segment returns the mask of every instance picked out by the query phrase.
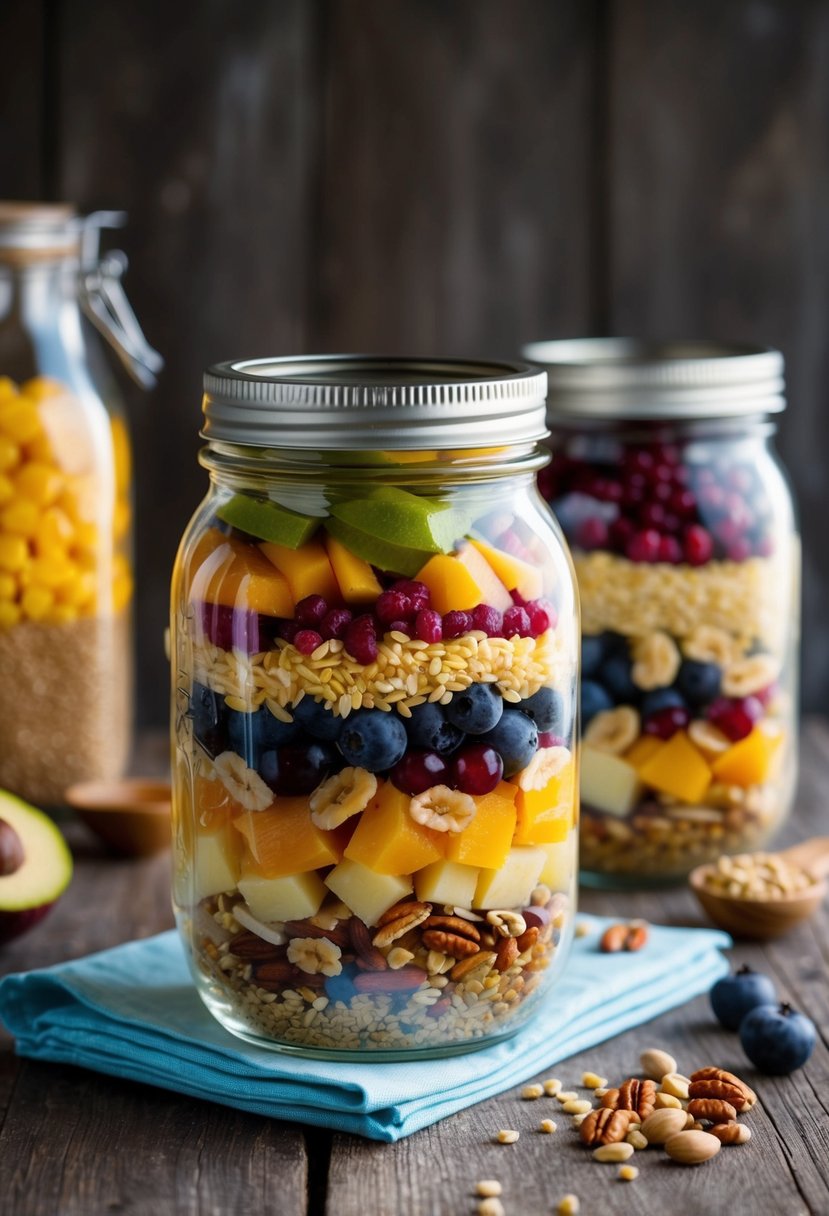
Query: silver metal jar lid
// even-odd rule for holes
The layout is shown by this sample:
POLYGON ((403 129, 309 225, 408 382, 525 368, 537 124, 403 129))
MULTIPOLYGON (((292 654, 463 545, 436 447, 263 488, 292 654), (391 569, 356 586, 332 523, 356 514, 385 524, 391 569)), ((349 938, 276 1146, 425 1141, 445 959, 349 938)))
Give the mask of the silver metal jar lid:
POLYGON ((234 361, 214 365, 204 373, 204 438, 249 446, 339 450, 390 449, 449 449, 530 443, 548 435, 545 419, 546 372, 523 363, 408 358, 365 355, 328 355, 234 361))
POLYGON ((534 342, 523 347, 522 355, 548 371, 550 420, 572 418, 688 420, 699 418, 725 418, 781 412, 785 407, 783 355, 771 348, 703 341, 649 342, 624 338, 591 338, 534 342))

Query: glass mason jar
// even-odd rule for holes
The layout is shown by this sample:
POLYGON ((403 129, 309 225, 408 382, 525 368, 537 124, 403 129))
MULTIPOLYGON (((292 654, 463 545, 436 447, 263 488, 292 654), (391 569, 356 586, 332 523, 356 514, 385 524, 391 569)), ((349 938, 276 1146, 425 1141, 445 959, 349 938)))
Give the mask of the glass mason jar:
POLYGON ((795 785, 797 745, 796 706, 800 547, 788 485, 773 448, 773 415, 784 408, 783 360, 777 351, 697 343, 654 346, 616 339, 542 343, 527 348, 527 356, 549 369, 554 458, 541 475, 541 491, 553 506, 574 552, 583 618, 581 862, 589 880, 675 880, 700 863, 764 845, 789 813, 795 785))
POLYGON ((130 606, 132 597, 130 447, 125 418, 88 316, 109 339, 135 373, 144 357, 157 368, 158 358, 139 343, 140 332, 117 283, 124 255, 97 256, 98 228, 120 218, 103 212, 80 221, 69 206, 0 203, 0 671, 0 785, 34 802, 56 804, 71 782, 115 777, 122 772, 129 753, 132 699, 130 606))
POLYGON ((560 969, 572 935, 577 847, 574 730, 578 648, 577 603, 571 565, 557 527, 537 491, 534 474, 543 461, 545 375, 523 365, 336 356, 221 364, 206 375, 204 462, 211 487, 182 540, 173 582, 174 902, 197 986, 206 1005, 228 1029, 259 1044, 315 1053, 359 1053, 379 1058, 462 1051, 512 1034, 536 1008, 560 969))

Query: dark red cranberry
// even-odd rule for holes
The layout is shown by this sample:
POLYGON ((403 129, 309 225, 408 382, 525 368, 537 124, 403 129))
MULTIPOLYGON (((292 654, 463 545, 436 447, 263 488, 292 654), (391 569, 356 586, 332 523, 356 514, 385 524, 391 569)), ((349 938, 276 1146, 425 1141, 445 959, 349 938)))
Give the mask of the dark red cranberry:
POLYGON ((376 627, 374 617, 368 614, 364 614, 354 619, 345 629, 344 638, 345 650, 357 661, 366 665, 372 663, 377 657, 378 651, 376 627))
POLYGON ((387 627, 387 632, 399 632, 406 635, 408 638, 412 633, 412 626, 411 622, 400 620, 396 621, 392 621, 387 627))
POLYGON ((538 744, 539 748, 550 748, 560 746, 566 746, 566 741, 552 732, 539 732, 538 737, 538 744))
POLYGON ((294 638, 294 645, 299 652, 305 655, 310 655, 318 646, 322 644, 323 639, 320 633, 315 630, 309 629, 300 629, 296 634, 294 638))
POLYGON ((685 560, 692 566, 700 566, 710 561, 713 554, 713 540, 709 531, 699 525, 691 525, 685 532, 683 547, 685 560))
POLYGON ((435 643, 441 641, 443 635, 441 614, 431 609, 421 609, 417 615, 415 623, 415 634, 418 639, 430 643, 435 643))
POLYGON ((645 473, 650 471, 654 464, 654 457, 647 449, 636 449, 627 453, 624 462, 627 469, 645 473))
POLYGON ((670 534, 677 534, 680 529, 680 521, 678 516, 670 512, 666 512, 662 530, 670 534))
POLYGON ((492 791, 499 783, 503 774, 503 760, 494 747, 479 743, 465 746, 452 758, 452 770, 454 783, 462 792, 472 795, 483 795, 492 791))
POLYGON ((656 463, 651 471, 650 476, 654 484, 661 482, 670 483, 673 481, 674 471, 672 466, 660 461, 656 463))
POLYGON ((622 505, 630 507, 634 507, 639 505, 647 499, 648 493, 647 484, 644 476, 640 474, 636 474, 627 478, 623 484, 623 490, 622 505))
POLYGON ((729 544, 726 548, 726 557, 731 561, 737 563, 746 561, 752 554, 752 545, 746 538, 741 537, 729 544))
POLYGON ((527 603, 526 608, 530 622, 531 635, 537 637, 549 629, 554 628, 557 622, 557 614, 555 608, 547 600, 536 600, 527 603))
POLYGON ((393 584, 391 590, 397 592, 402 592, 408 599, 411 606, 410 610, 413 614, 424 608, 430 607, 430 593, 428 587, 418 580, 400 579, 393 584))
POLYGON ((654 484, 650 492, 653 499, 663 505, 668 503, 674 492, 673 487, 669 482, 661 481, 654 484))
POLYGON ((388 590, 381 593, 373 607, 378 619, 382 624, 387 625, 396 620, 409 618, 413 615, 411 601, 406 594, 398 590, 388 590))
POLYGON ((755 692, 752 699, 757 700, 764 710, 767 710, 773 697, 778 689, 777 683, 773 682, 766 687, 755 692))
POLYGON ((610 524, 609 535, 610 544, 615 551, 624 552, 627 544, 635 530, 634 526, 630 519, 625 516, 620 516, 610 524))
POLYGON ((577 525, 575 532, 575 542, 578 547, 588 550, 603 548, 607 546, 608 540, 608 525, 603 519, 597 516, 593 516, 583 520, 577 525))
POLYGON ((656 444, 653 450, 654 459, 660 464, 674 466, 679 466, 681 459, 681 453, 679 447, 673 444, 665 443, 656 444))
POLYGON ((726 547, 744 539, 744 532, 742 526, 727 518, 724 518, 716 523, 713 528, 714 535, 721 544, 726 547))
POLYGON ((501 612, 493 607, 485 604, 481 604, 475 607, 472 612, 472 629, 483 631, 488 637, 496 637, 503 636, 503 616, 501 612))
POLYGON ((744 529, 751 525, 751 514, 747 505, 743 499, 736 493, 731 493, 726 495, 725 502, 725 509, 729 520, 739 527, 744 529))
POLYGON ((646 718, 643 725, 644 734, 652 735, 664 740, 668 740, 680 730, 685 728, 689 724, 691 716, 689 711, 685 708, 680 706, 669 706, 655 712, 646 718))
POLYGON ((442 622, 443 636, 448 640, 459 637, 473 629, 472 614, 465 611, 450 611, 443 616, 442 622))
POLYGON ((644 504, 640 510, 639 515, 640 521, 645 528, 653 528, 658 529, 663 526, 666 513, 665 508, 661 503, 652 501, 644 504))
POLYGON ((696 498, 693 492, 687 489, 675 489, 671 495, 668 505, 671 512, 681 518, 690 518, 695 514, 696 508, 696 498))
POLYGON ((658 560, 663 563, 676 564, 681 563, 683 554, 681 545, 675 536, 668 535, 663 535, 660 539, 659 553, 658 560))
POLYGON ((293 643, 297 633, 301 630, 301 626, 298 622, 291 620, 281 621, 277 628, 277 636, 289 643, 293 643))
POLYGON ((205 603, 200 606, 202 627, 211 643, 223 650, 239 649, 250 655, 269 648, 278 634, 280 623, 277 619, 225 605, 205 603))
POLYGON ((528 602, 516 587, 509 591, 513 604, 523 607, 526 607, 528 602))
POLYGON ((517 635, 524 637, 530 636, 531 630, 530 618, 525 608, 514 604, 503 613, 503 636, 508 638, 517 635))
POLYGON ((320 626, 320 632, 324 640, 344 638, 346 629, 352 620, 352 613, 349 609, 341 608, 330 609, 323 619, 320 626))
POLYGON ((655 529, 646 529, 634 533, 627 543, 625 551, 629 560, 640 563, 645 562, 655 562, 658 558, 661 536, 655 529))
POLYGON ((318 627, 328 611, 328 604, 322 596, 314 594, 303 598, 295 606, 295 620, 302 626, 314 628, 318 627))
POLYGON ((622 486, 620 482, 601 477, 596 477, 593 489, 593 496, 600 501, 610 503, 620 503, 623 495, 622 486))
POLYGON ((755 719, 754 715, 758 706, 760 717, 763 711, 762 705, 757 698, 747 698, 740 700, 719 697, 707 708, 706 717, 734 743, 748 736, 752 731, 755 719), (756 706, 747 702, 755 702, 756 706))
POLYGON ((414 749, 410 749, 391 770, 390 776, 395 786, 410 796, 415 796, 435 785, 446 784, 446 778, 449 768, 446 760, 435 752, 414 749))

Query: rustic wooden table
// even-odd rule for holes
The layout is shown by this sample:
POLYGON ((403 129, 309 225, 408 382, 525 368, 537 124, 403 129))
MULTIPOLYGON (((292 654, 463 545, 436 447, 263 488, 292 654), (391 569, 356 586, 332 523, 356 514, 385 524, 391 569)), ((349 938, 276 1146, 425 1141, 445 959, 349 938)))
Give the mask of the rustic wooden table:
MULTIPOLYGON (((786 1078, 760 1078, 746 1065, 737 1040, 715 1024, 705 996, 549 1070, 573 1087, 587 1068, 618 1081, 636 1070, 641 1049, 654 1044, 670 1050, 684 1071, 712 1062, 738 1072, 759 1090, 759 1102, 748 1118, 754 1137, 746 1147, 728 1148, 704 1168, 682 1169, 654 1150, 635 1156, 641 1175, 632 1185, 616 1181, 616 1166, 595 1164, 561 1115, 555 1136, 538 1134, 539 1119, 559 1112, 555 1100, 521 1101, 519 1086, 391 1146, 281 1123, 75 1069, 16 1059, 9 1036, 0 1036, 0 1215, 5 1216, 97 1216, 110 1213, 293 1216, 457 1216, 475 1212, 474 1183, 481 1178, 501 1179, 507 1216, 549 1214, 566 1191, 580 1195, 582 1213, 696 1216, 792 1216, 829 1214, 829 908, 777 945, 737 945, 733 956, 771 974, 783 994, 817 1021, 822 1035, 808 1066, 786 1078), (502 1127, 518 1128, 522 1139, 510 1147, 494 1143, 495 1132, 502 1127)), ((0 954, 2 972, 44 966, 170 927, 167 856, 134 863, 105 857, 79 824, 67 829, 78 861, 74 883, 49 920, 0 954)), ((797 812, 786 839, 827 832, 825 785, 829 773, 829 725, 811 720, 804 728, 801 782, 797 812)), ((690 893, 680 890, 635 894, 583 892, 582 905, 588 911, 679 924, 701 923, 690 893)))

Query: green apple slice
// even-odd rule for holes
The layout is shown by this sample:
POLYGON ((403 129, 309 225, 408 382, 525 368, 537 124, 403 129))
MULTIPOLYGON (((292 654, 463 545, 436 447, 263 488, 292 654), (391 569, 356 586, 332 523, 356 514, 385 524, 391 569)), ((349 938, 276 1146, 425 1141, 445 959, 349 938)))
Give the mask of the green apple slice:
POLYGON ((319 519, 302 515, 270 500, 257 499, 245 494, 236 494, 216 511, 217 516, 226 523, 256 538, 279 544, 292 549, 297 549, 311 537, 319 524, 319 519))
POLYGON ((353 554, 381 570, 413 578, 433 553, 401 546, 361 530, 333 516, 326 521, 326 527, 331 536, 342 543, 353 554))
POLYGON ((468 514, 445 502, 418 496, 396 487, 381 487, 362 497, 334 504, 330 507, 332 516, 364 533, 403 549, 416 550, 422 553, 444 553, 451 550, 456 540, 463 535, 470 522, 468 514))
POLYGON ((44 916, 70 883, 72 873, 72 856, 60 831, 47 815, 5 791, 0 791, 0 941, 9 940, 32 926, 44 916))

